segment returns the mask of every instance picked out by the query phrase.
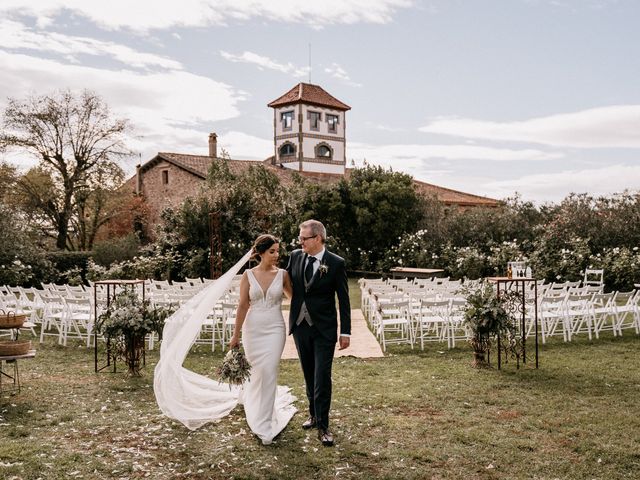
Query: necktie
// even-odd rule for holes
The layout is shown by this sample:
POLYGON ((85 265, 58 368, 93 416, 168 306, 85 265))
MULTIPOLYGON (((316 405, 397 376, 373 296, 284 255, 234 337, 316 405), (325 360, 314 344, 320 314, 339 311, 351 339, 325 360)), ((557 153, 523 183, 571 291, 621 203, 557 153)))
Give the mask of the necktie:
POLYGON ((307 283, 309 283, 310 282, 313 275, 313 263, 315 262, 316 258, 312 256, 308 256, 307 261, 307 265, 305 269, 305 278, 307 283))

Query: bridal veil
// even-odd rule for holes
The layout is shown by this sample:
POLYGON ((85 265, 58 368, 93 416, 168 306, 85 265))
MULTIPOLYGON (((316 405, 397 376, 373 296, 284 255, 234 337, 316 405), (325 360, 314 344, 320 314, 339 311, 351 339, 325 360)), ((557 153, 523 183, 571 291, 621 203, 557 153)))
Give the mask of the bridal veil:
POLYGON ((189 429, 194 430, 207 423, 226 416, 238 404, 241 388, 222 383, 184 368, 183 363, 192 345, 198 337, 202 325, 220 298, 226 293, 232 282, 233 278, 250 258, 251 252, 249 252, 222 276, 190 299, 165 321, 160 351, 160 359, 154 371, 154 391, 158 405, 165 415, 182 423, 189 429))

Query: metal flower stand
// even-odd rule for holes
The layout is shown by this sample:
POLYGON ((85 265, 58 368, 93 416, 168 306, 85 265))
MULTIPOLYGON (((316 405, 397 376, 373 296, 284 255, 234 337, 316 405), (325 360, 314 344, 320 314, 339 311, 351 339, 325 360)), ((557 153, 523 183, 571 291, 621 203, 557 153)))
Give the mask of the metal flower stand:
MULTIPOLYGON (((522 361, 525 366, 527 361, 526 350, 527 331, 526 324, 526 315, 527 311, 526 296, 526 289, 527 285, 533 282, 533 305, 534 313, 533 317, 534 323, 535 368, 537 369, 539 365, 538 317, 537 292, 537 280, 533 278, 521 277, 510 278, 508 277, 488 277, 487 280, 496 284, 496 292, 499 297, 502 291, 509 291, 515 288, 516 292, 520 293, 521 304, 519 310, 521 323, 520 324, 522 347, 522 361)), ((501 340, 498 335, 498 369, 501 369, 501 340)))
MULTIPOLYGON (((118 288, 130 286, 134 288, 140 286, 142 291, 142 301, 144 304, 145 298, 145 280, 105 280, 95 282, 93 286, 95 327, 94 330, 94 354, 95 372, 97 373, 113 365, 113 373, 116 373, 116 355, 111 351, 111 341, 107 338, 106 343, 106 363, 99 368, 98 349, 98 341, 100 326, 98 312, 98 306, 100 299, 98 293, 99 287, 106 287, 106 308, 107 310, 118 292, 118 288)), ((144 341, 142 353, 143 364, 145 364, 144 341)))

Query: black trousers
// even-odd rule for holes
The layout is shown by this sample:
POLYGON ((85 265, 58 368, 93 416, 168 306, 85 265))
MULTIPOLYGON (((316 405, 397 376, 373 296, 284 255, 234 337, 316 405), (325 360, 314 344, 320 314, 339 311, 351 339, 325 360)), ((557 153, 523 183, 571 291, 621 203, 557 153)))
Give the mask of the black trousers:
POLYGON ((294 339, 300 360, 305 380, 310 416, 315 418, 319 429, 328 429, 332 387, 331 378, 332 365, 335 349, 335 343, 322 336, 316 327, 308 325, 305 320, 299 325, 297 325, 293 333, 294 339))

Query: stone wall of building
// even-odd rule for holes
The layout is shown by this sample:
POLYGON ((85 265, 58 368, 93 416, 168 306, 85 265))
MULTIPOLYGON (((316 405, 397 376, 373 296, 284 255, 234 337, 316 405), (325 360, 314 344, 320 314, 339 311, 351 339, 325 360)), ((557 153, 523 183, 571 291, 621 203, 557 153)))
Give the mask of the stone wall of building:
POLYGON ((157 224, 162 210, 167 207, 179 207, 187 197, 193 197, 197 195, 204 180, 197 176, 168 162, 163 161, 142 172, 141 192, 146 200, 150 208, 150 216, 149 220, 151 224, 157 224), (167 176, 163 180, 163 175, 167 176))

